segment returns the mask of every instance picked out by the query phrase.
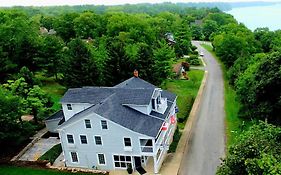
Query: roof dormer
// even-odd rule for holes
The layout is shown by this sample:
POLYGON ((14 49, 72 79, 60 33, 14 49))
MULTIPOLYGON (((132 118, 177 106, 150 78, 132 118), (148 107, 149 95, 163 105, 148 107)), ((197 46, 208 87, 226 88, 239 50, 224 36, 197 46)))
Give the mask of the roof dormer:
POLYGON ((161 94, 162 92, 163 91, 159 88, 155 88, 154 92, 152 96, 151 103, 152 107, 152 111, 154 111, 162 114, 166 111, 167 107, 167 98, 163 98, 161 94))

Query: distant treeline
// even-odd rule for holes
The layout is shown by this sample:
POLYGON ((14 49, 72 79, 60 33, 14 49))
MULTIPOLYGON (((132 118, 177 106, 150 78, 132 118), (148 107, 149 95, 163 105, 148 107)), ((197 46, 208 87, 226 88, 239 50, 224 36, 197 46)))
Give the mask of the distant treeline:
MULTIPOLYGON (((185 14, 191 8, 197 9, 202 8, 217 8, 223 11, 228 11, 234 8, 246 7, 257 6, 264 6, 276 4, 278 2, 260 2, 255 2, 204 2, 196 3, 198 2, 182 3, 171 3, 167 2, 156 4, 145 3, 137 4, 115 5, 110 6, 100 5, 91 5, 61 6, 35 7, 30 6, 28 7, 16 6, 11 9, 16 9, 24 11, 30 16, 33 16, 37 14, 54 15, 59 15, 59 14, 76 12, 78 13, 86 11, 92 11, 98 14, 115 11, 121 11, 127 13, 146 13, 152 15, 158 14, 158 13, 166 11, 179 14, 185 14)), ((9 9, 9 7, 5 7, 5 9, 9 9)))

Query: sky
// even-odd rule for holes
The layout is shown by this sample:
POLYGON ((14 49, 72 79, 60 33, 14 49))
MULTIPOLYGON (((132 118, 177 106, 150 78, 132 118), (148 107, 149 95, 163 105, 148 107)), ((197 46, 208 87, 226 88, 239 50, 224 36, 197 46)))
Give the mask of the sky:
MULTIPOLYGON (((103 5, 116 5, 130 3, 130 4, 143 3, 153 3, 172 2, 232 2, 251 1, 262 1, 260 0, 0 0, 0 6, 8 7, 13 6, 43 6, 62 5, 82 5, 86 4, 103 5)), ((272 1, 276 1, 281 2, 281 0, 269 0, 272 1)), ((268 0, 263 0, 266 1, 268 0)))

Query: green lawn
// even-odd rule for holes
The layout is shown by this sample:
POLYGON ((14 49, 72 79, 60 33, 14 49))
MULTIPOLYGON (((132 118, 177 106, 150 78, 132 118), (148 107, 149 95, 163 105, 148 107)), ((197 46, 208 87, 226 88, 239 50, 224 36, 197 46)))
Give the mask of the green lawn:
POLYGON ((65 172, 54 170, 45 169, 41 169, 26 167, 7 166, 0 166, 0 174, 3 175, 89 175, 89 174, 93 175, 97 175, 98 174, 88 173, 77 173, 65 172))
POLYGON ((224 79, 224 83, 225 97, 224 95, 225 100, 225 104, 226 124, 227 144, 227 145, 231 145, 234 141, 235 137, 241 133, 241 127, 243 124, 243 121, 247 128, 250 124, 250 122, 244 121, 238 117, 238 113, 240 108, 240 103, 237 99, 237 96, 235 91, 232 86, 229 85, 229 82, 227 76, 227 71, 225 67, 218 58, 212 49, 212 46, 204 44, 201 45, 207 50, 212 53, 212 54, 220 64, 223 71, 224 79))
POLYGON ((58 110, 62 107, 61 106, 59 102, 60 98, 62 97, 66 90, 66 88, 58 83, 54 78, 55 77, 46 77, 39 73, 40 74, 36 74, 36 78, 37 78, 41 81, 43 86, 41 88, 50 95, 54 104, 52 107, 53 109, 57 111, 58 110))
POLYGON ((188 80, 166 80, 166 81, 162 87, 164 89, 166 89, 178 95, 177 101, 177 105, 179 109, 179 112, 177 116, 180 121, 179 124, 179 128, 182 129, 184 128, 185 122, 187 118, 192 107, 194 101, 197 95, 197 93, 201 84, 202 79, 204 74, 204 71, 200 70, 192 70, 187 72, 188 75, 190 79, 188 80))
POLYGON ((54 163, 58 156, 62 153, 62 149, 61 144, 58 144, 54 146, 39 158, 39 160, 46 160, 50 162, 52 164, 54 163))

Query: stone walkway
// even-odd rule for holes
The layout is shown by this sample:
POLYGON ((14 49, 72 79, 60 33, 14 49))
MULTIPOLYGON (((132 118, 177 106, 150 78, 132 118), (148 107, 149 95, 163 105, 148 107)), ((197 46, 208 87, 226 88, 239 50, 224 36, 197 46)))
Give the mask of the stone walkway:
POLYGON ((28 161, 35 161, 55 145, 60 143, 60 140, 58 138, 54 137, 51 137, 46 139, 42 138, 40 139, 20 157, 19 160, 28 161))

